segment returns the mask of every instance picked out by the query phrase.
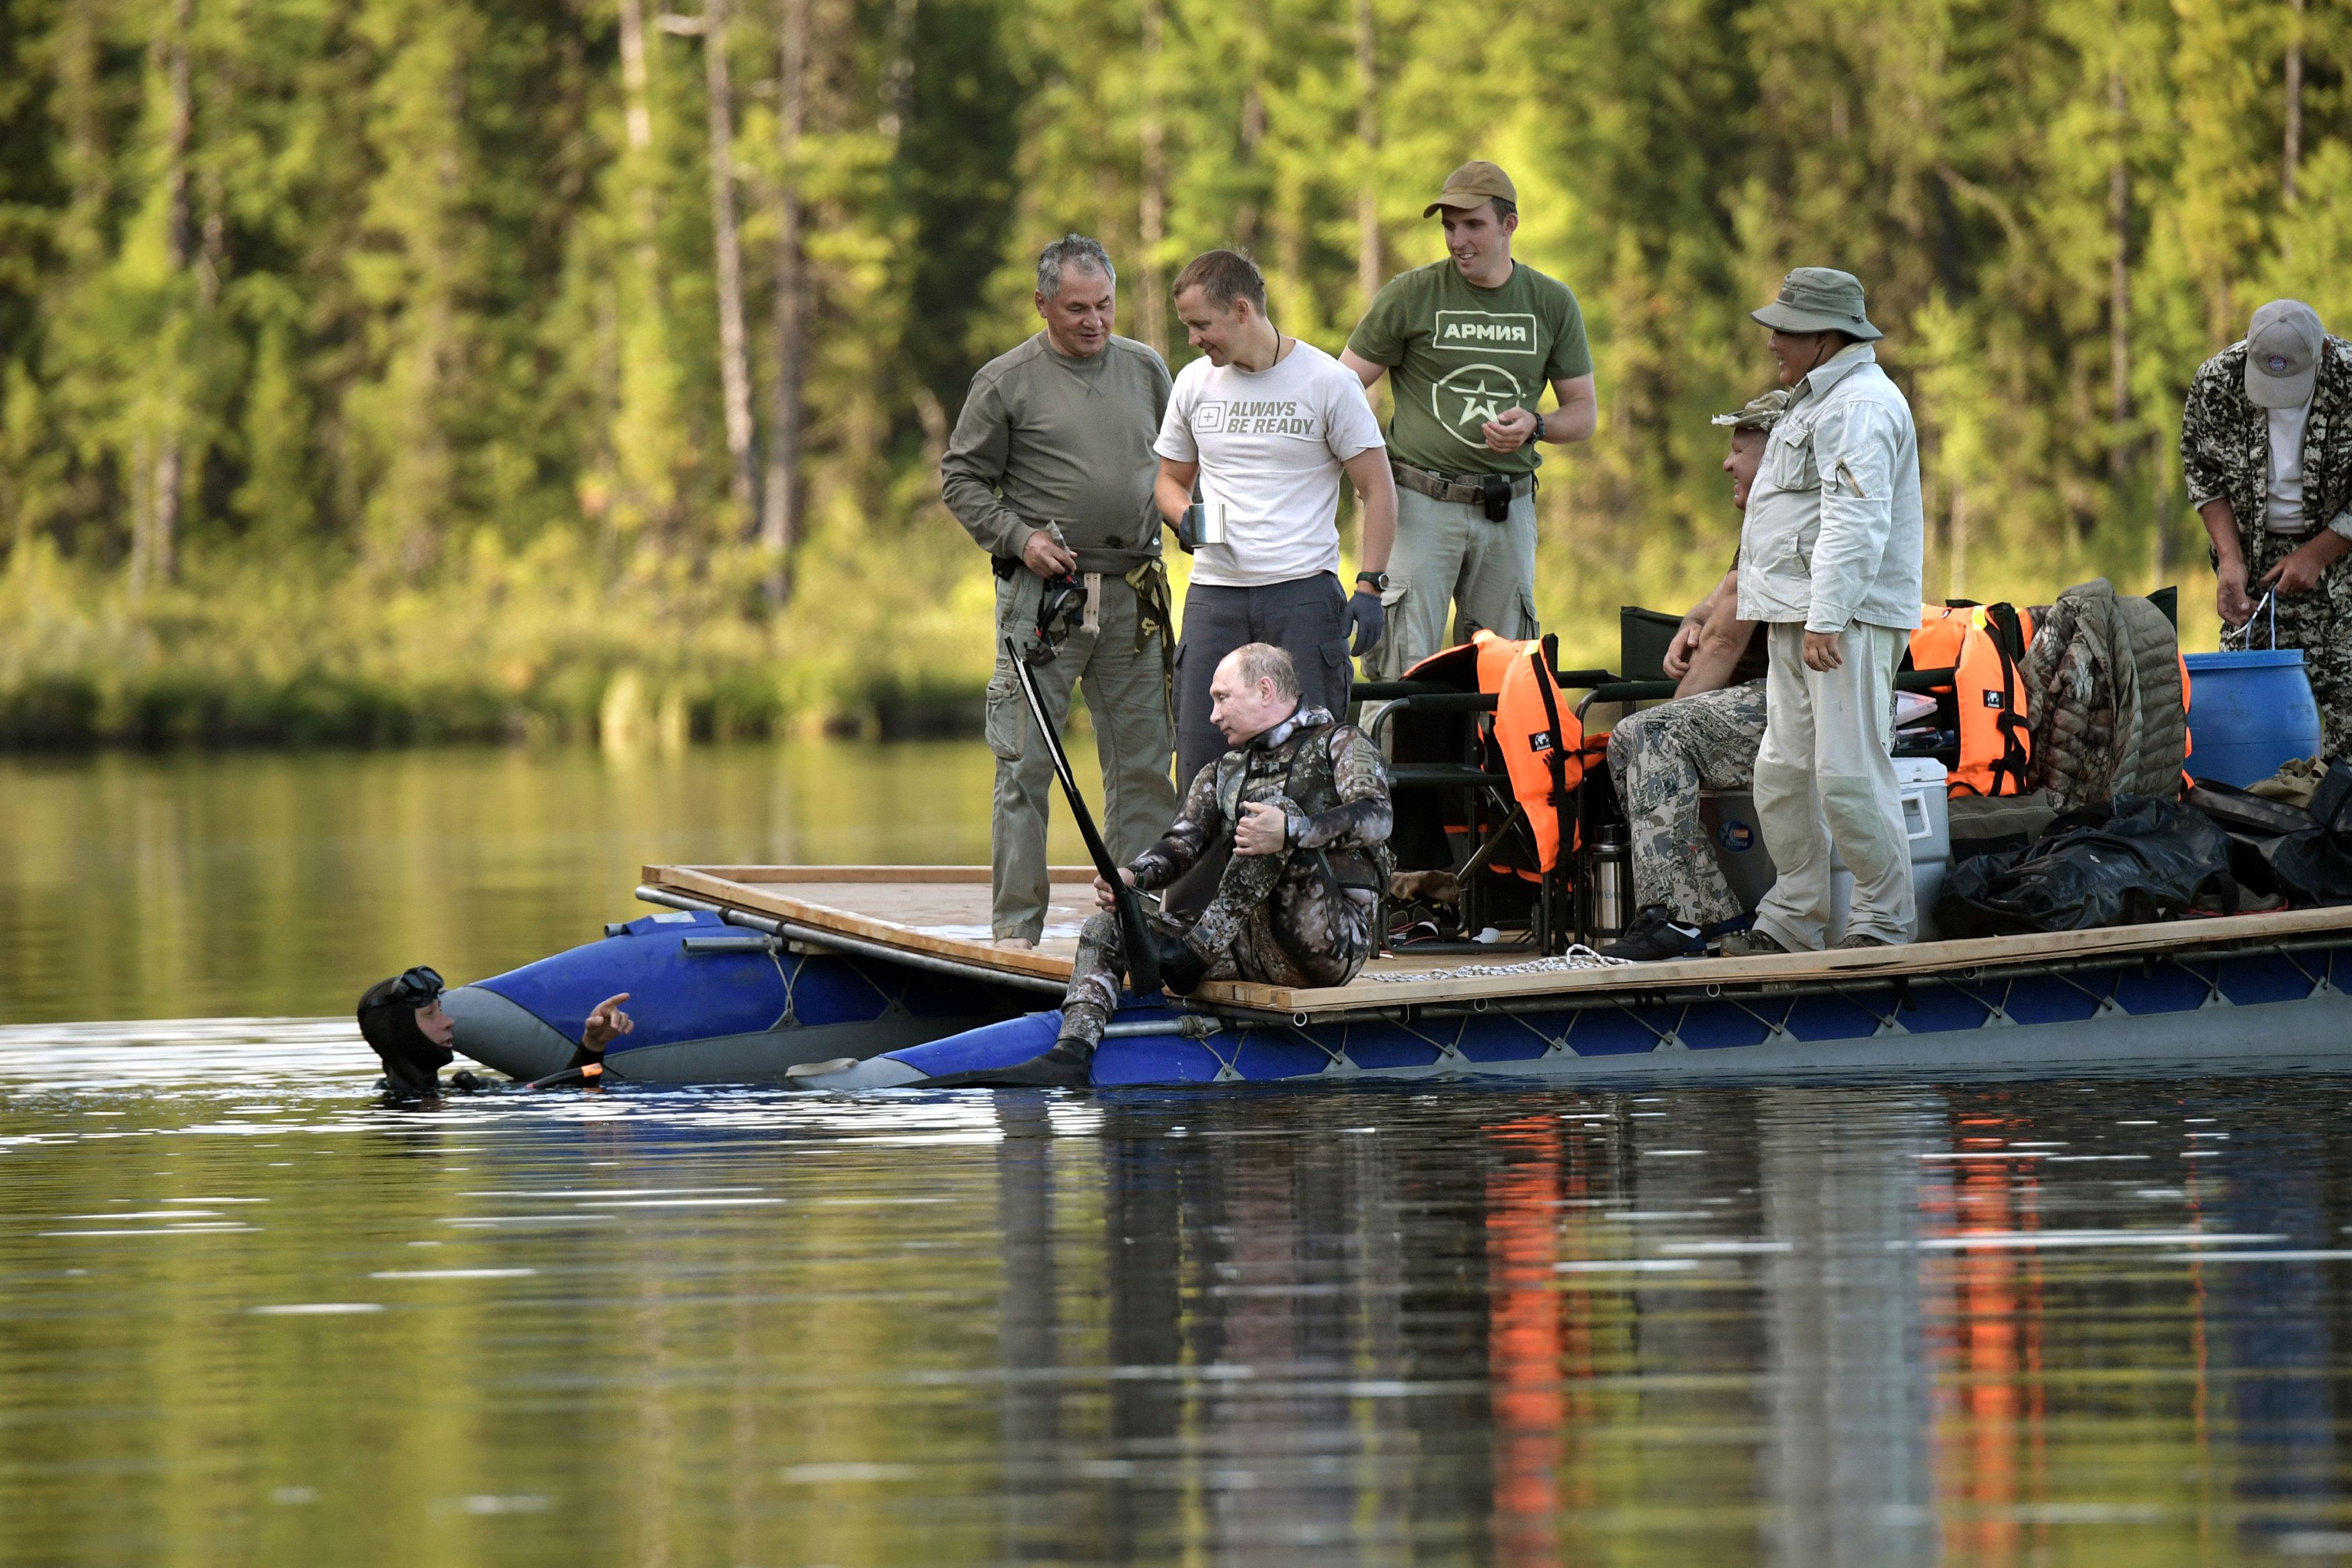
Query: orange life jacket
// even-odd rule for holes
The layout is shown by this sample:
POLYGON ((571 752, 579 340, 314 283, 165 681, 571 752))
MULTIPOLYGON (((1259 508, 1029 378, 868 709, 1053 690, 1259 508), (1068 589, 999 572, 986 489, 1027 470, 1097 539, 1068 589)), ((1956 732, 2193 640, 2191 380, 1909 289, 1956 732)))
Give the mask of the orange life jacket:
POLYGON ((1586 756, 1580 722, 1555 683, 1540 641, 1510 641, 1482 630, 1475 634, 1480 690, 1498 697, 1492 732, 1510 778, 1513 796, 1528 816, 1537 846, 1540 869, 1549 872, 1558 864, 1565 820, 1572 841, 1574 824, 1570 793, 1582 783, 1586 756))
POLYGON ((1958 727, 1958 758, 1947 786, 1952 795, 2006 796, 2021 794, 2029 789, 2032 747, 2027 695, 2020 666, 2033 632, 2031 614, 2005 604, 1923 606, 1923 623, 1909 639, 1914 669, 1927 670, 1952 667, 1958 727))

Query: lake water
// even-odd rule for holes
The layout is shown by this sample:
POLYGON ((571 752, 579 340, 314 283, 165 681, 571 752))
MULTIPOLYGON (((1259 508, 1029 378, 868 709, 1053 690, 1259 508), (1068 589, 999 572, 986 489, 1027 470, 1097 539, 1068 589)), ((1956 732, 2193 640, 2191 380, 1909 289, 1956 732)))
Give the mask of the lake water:
POLYGON ((732 1090, 453 1098, 435 1111, 383 1107, 344 1008, 365 981, 420 958, 469 977, 595 935, 650 859, 971 860, 985 852, 984 752, 947 748, 744 748, 625 766, 590 756, 473 752, 0 765, 0 1563, 830 1564, 1010 1563, 2212 1563, 2352 1561, 2347 1368, 2351 1079, 2153 1079, 1581 1092, 1472 1085, 1084 1095, 971 1092, 844 1100, 732 1090))

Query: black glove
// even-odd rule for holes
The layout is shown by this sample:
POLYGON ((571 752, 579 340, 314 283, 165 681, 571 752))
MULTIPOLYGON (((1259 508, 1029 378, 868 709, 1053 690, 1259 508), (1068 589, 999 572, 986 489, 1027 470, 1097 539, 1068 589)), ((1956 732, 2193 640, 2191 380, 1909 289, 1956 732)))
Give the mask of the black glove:
POLYGON ((1349 651, 1351 656, 1361 657, 1378 646, 1384 633, 1384 611, 1380 595, 1374 592, 1360 591, 1351 594, 1347 601, 1346 619, 1353 637, 1349 651))

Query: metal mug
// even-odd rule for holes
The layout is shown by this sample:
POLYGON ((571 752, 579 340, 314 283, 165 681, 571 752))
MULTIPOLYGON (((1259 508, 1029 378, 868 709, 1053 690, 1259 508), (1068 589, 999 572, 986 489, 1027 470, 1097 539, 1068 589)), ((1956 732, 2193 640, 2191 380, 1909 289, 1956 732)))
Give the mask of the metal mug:
POLYGON ((1204 546, 1226 544, 1227 540, 1227 506, 1222 501, 1195 502, 1186 509, 1177 530, 1180 545, 1189 552, 1194 552, 1204 546))
POLYGON ((1606 823, 1594 830, 1591 851, 1590 929, 1593 936, 1612 939, 1622 935, 1632 921, 1631 848, 1629 832, 1623 824, 1606 823))

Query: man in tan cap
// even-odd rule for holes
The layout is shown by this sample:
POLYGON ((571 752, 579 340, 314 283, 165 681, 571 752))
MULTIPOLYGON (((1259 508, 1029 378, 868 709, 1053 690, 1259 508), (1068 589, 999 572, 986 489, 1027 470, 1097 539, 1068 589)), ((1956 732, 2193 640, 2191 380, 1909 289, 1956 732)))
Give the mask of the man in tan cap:
POLYGON ((2299 300, 2274 300, 2255 310, 2247 338, 2208 360, 2195 376, 2185 403, 2180 447, 2189 497, 2210 535, 2224 648, 2269 647, 2274 645, 2300 648, 2323 720, 2325 756, 2352 758, 2352 569, 2343 559, 2352 549, 2352 343, 2326 334, 2315 310, 2299 300))
POLYGON ((1580 443, 1594 432, 1597 412, 1591 362, 1579 306, 1567 286, 1513 259, 1510 242, 1518 225, 1516 188, 1503 169, 1475 160, 1454 170, 1423 214, 1442 216, 1448 257, 1393 277, 1377 295, 1340 358, 1370 391, 1383 374, 1391 375, 1394 407, 1387 439, 1398 495, 1397 538, 1385 577, 1369 574, 1387 610, 1385 633, 1368 661, 1367 674, 1391 678, 1423 658, 1484 628, 1517 640, 1538 634, 1533 598, 1536 538, 1535 491, 1539 444, 1580 443), (1536 412, 1548 384, 1557 405, 1549 414, 1536 412))
MULTIPOLYGON (((1637 917, 1620 939, 1600 949, 1606 956, 1656 962, 1688 956, 1742 919, 1742 905, 1730 888, 1701 819, 1701 791, 1748 789, 1767 717, 1767 662, 1759 625, 1738 617, 1737 558, 1731 569, 1685 620, 1664 659, 1666 672, 1679 681, 1674 701, 1627 716, 1611 730, 1607 747, 1610 773, 1629 825, 1637 917)), ((1745 513, 1771 430, 1788 404, 1789 392, 1776 389, 1711 422, 1730 433, 1722 468, 1731 478, 1731 505, 1745 513)))
POLYGON ((1877 364, 1861 281, 1834 268, 1797 267, 1786 277, 1776 300, 1755 311, 1791 398, 1768 443, 1743 524, 1738 589, 1738 616, 1768 625, 1768 721, 1755 766, 1754 798, 1760 831, 1780 876, 1757 910, 1752 931, 1725 942, 1727 953, 1820 949, 1829 937, 1832 854, 1851 869, 1855 882, 1842 947, 1889 946, 1910 941, 1917 916, 1892 755, 1894 677, 1910 630, 1920 623, 1924 531, 1916 429, 1906 400, 1877 364))

